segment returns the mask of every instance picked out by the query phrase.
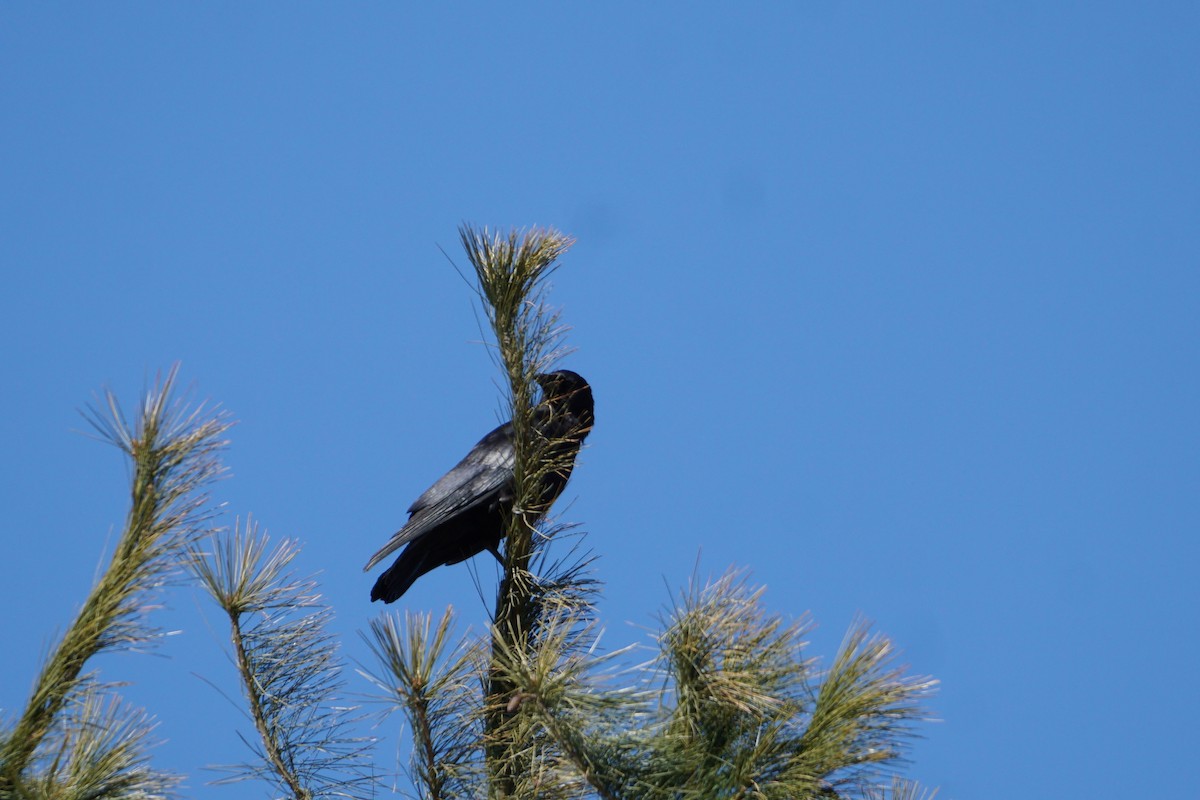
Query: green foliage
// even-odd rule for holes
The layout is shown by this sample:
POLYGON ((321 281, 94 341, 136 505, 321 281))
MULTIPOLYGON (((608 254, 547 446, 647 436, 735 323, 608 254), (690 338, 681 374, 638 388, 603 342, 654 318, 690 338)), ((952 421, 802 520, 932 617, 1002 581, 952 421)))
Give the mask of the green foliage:
POLYGON ((222 472, 217 456, 231 422, 221 413, 210 413, 202 406, 191 408, 171 396, 177 371, 173 368, 155 389, 147 393, 134 424, 130 425, 111 392, 86 415, 102 439, 118 447, 132 462, 131 508, 111 561, 38 674, 30 700, 12 728, 0 739, 0 796, 78 798, 164 795, 172 781, 145 768, 141 754, 153 725, 146 717, 122 710, 118 702, 85 669, 88 662, 101 652, 146 645, 156 636, 145 620, 154 603, 155 591, 177 572, 182 551, 208 528, 205 486, 222 472), (112 725, 111 735, 95 728, 99 723, 112 725))
MULTIPOLYGON (((860 797, 864 800, 931 800, 932 796, 898 775, 908 743, 934 681, 905 674, 890 641, 856 622, 828 668, 805 653, 806 620, 789 621, 763 607, 763 591, 735 572, 704 584, 695 580, 663 611, 651 648, 601 649, 590 557, 569 525, 549 523, 540 486, 547 473, 563 469, 560 450, 533 426, 535 375, 550 370, 564 350, 561 317, 545 304, 546 280, 572 241, 552 229, 497 234, 464 226, 460 231, 507 383, 516 443, 514 507, 506 522, 505 569, 487 630, 457 637, 451 608, 435 624, 432 614, 381 614, 364 637, 377 662, 374 671, 360 670, 390 710, 402 710, 411 731, 410 783, 423 799, 490 798, 688 800, 860 797), (552 555, 549 541, 573 541, 563 556, 552 555)), ((149 768, 146 754, 155 723, 141 711, 128 708, 85 667, 99 652, 146 643, 155 637, 143 620, 157 590, 184 562, 228 616, 233 659, 256 736, 248 742, 256 759, 229 769, 229 781, 260 779, 289 799, 375 797, 381 787, 371 762, 372 739, 356 733, 365 720, 357 708, 340 704, 343 667, 327 628, 332 616, 311 579, 298 579, 289 571, 299 549, 287 540, 274 548, 252 522, 220 535, 210 530, 203 489, 221 470, 217 458, 229 420, 170 400, 174 370, 144 401, 134 426, 128 424, 111 395, 88 417, 101 435, 132 459, 132 507, 111 562, 39 674, 28 706, 0 735, 0 799, 87 800, 170 797, 178 779, 149 768)))
POLYGON ((490 668, 484 727, 490 790, 497 796, 514 795, 521 781, 527 781, 534 765, 529 756, 536 744, 529 739, 529 732, 502 711, 514 689, 496 661, 501 651, 527 652, 532 645, 531 635, 543 618, 546 606, 538 601, 542 595, 529 566, 539 540, 535 536, 535 522, 548 511, 540 488, 546 474, 570 468, 556 458, 556 443, 538 434, 533 425, 535 375, 548 370, 561 353, 561 341, 565 331, 556 312, 544 303, 545 282, 574 240, 554 230, 512 231, 506 236, 465 226, 459 230, 463 245, 475 271, 481 299, 494 336, 500 364, 508 380, 515 448, 513 510, 505 525, 505 572, 499 587, 492 630, 493 663, 490 668))
POLYGON ((517 507, 507 527, 506 565, 488 638, 468 636, 449 646, 450 611, 431 639, 429 617, 408 617, 406 636, 397 617, 386 616, 371 628, 380 669, 373 679, 408 717, 413 730, 413 776, 424 797, 569 798, 748 798, 915 797, 916 784, 892 781, 933 680, 909 677, 895 664, 891 642, 856 623, 828 670, 804 655, 805 622, 790 622, 763 609, 762 592, 734 573, 703 586, 695 581, 663 616, 655 656, 635 667, 618 670, 632 651, 601 652, 586 554, 554 560, 543 546, 566 526, 533 526, 543 512, 532 491, 545 471, 556 469, 550 444, 540 440, 531 425, 533 374, 549 369, 562 349, 563 325, 544 303, 544 280, 571 241, 552 231, 511 232, 506 237, 464 227, 462 234, 509 386, 517 445, 517 507), (474 667, 482 670, 480 697, 468 691, 466 677, 474 667), (439 704, 439 690, 453 693, 449 704, 439 704))
MULTIPOLYGON (((933 688, 934 680, 906 678, 902 669, 894 664, 894 647, 886 637, 871 634, 865 623, 858 623, 849 632, 830 669, 825 673, 812 703, 808 725, 798 744, 799 756, 793 769, 809 774, 836 776, 846 773, 853 777, 861 773, 869 774, 874 766, 894 762, 902 753, 903 738, 908 734, 910 722, 921 717, 920 700, 933 688)), ((838 786, 847 781, 840 779, 835 782, 838 786)))
POLYGON ((355 708, 336 704, 342 681, 336 643, 325 631, 333 613, 321 604, 315 581, 296 578, 287 570, 299 549, 287 540, 271 551, 268 537, 249 521, 245 527, 237 526, 232 535, 214 536, 212 554, 193 546, 190 559, 194 574, 229 617, 234 658, 260 743, 251 746, 258 758, 254 762, 227 768, 232 774, 227 782, 257 777, 275 785, 277 790, 296 800, 330 797, 372 797, 375 789, 368 756, 373 740, 349 733, 360 719, 355 708))
POLYGON ((910 797, 916 784, 893 783, 932 680, 907 676, 895 663, 891 642, 856 623, 828 669, 804 654, 804 623, 789 623, 763 609, 762 591, 734 572, 705 585, 694 583, 664 615, 655 656, 635 666, 618 669, 635 651, 602 652, 595 626, 578 607, 560 605, 523 648, 493 634, 489 672, 514 688, 499 706, 482 710, 467 678, 481 662, 482 637, 467 636, 451 647, 449 610, 431 641, 428 617, 408 617, 406 637, 395 617, 386 616, 372 626, 374 635, 389 645, 374 647, 381 666, 374 682, 391 690, 389 699, 408 715, 413 731, 416 782, 428 798, 483 796, 478 765, 478 714, 499 713, 521 750, 513 749, 525 768, 516 773, 506 796, 549 798, 774 798, 885 797, 910 797), (438 775, 471 776, 449 792, 429 777, 438 775), (420 723, 423 715, 437 719, 433 725, 420 723))
POLYGON ((916 782, 895 777, 890 785, 874 786, 868 788, 864 794, 864 800, 933 800, 938 790, 929 791, 924 789, 916 782))
POLYGON ((30 800, 74 800, 78 798, 146 798, 171 796, 180 778, 150 768, 147 752, 152 743, 149 738, 156 724, 142 710, 125 707, 118 697, 93 685, 88 685, 70 694, 70 702, 62 709, 62 719, 53 727, 41 747, 43 767, 23 781, 19 795, 30 800))
POLYGON ((372 620, 366 641, 382 668, 378 675, 366 671, 362 673, 383 692, 382 700, 402 709, 408 718, 414 742, 411 777, 424 796, 433 800, 481 797, 484 793, 482 768, 482 714, 479 689, 485 655, 478 641, 464 640, 452 647, 453 612, 449 607, 435 629, 430 614, 407 613, 402 626, 395 615, 388 614, 372 620))

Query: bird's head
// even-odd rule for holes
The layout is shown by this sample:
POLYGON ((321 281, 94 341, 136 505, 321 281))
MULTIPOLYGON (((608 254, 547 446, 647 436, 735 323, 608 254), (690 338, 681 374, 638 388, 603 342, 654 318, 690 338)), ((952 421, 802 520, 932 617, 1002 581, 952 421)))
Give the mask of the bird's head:
POLYGON ((590 386, 584 378, 571 370, 558 370, 536 375, 535 379, 543 390, 544 401, 554 407, 563 409, 577 418, 584 435, 592 427, 594 420, 594 402, 590 386))

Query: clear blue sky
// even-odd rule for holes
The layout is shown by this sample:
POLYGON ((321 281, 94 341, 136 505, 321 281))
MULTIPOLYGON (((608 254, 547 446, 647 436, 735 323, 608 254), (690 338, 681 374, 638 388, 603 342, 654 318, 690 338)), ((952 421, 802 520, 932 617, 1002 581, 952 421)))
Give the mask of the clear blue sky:
MULTIPOLYGON (((914 669, 943 681, 910 772, 949 798, 1192 796, 1200 780, 1195 735, 1200 494, 1200 10, 1192 3, 814 4, 440 4, 4 4, 0 9, 0 311, 5 571, 0 708, 21 707, 41 653, 79 604, 126 511, 126 470, 117 452, 81 436, 77 409, 107 383, 130 405, 157 370, 181 360, 183 381, 239 418, 218 500, 305 544, 300 570, 319 571, 349 658, 365 656, 357 634, 376 613, 361 565, 402 521, 407 504, 498 420, 497 374, 481 345, 471 295, 438 248, 458 259, 457 224, 552 225, 579 237, 554 284, 578 351, 565 362, 595 385, 598 423, 567 494, 600 559, 608 644, 645 641, 644 627, 688 574, 748 566, 775 610, 817 620, 812 652, 829 656, 858 612, 896 639, 914 669)), ((197 590, 178 588, 156 621, 178 634, 159 653, 106 658, 103 673, 161 718, 158 765, 188 773, 191 798, 256 797, 244 787, 209 788, 203 765, 240 759, 239 714, 208 682, 235 693, 221 618, 197 590)), ((401 605, 485 617, 468 566, 452 567, 423 578, 401 605)), ((473 570, 489 596, 497 576, 485 555, 473 570)), ((394 758, 394 717, 380 761, 394 758)))

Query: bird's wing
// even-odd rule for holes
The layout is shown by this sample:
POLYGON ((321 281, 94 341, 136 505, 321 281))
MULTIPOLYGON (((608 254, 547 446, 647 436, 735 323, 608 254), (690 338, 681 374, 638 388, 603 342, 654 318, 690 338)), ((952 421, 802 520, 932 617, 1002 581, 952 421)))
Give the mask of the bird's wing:
POLYGON ((419 497, 409 508, 410 520, 368 562, 363 571, 369 570, 385 557, 403 545, 413 541, 459 514, 480 504, 497 500, 511 483, 515 454, 511 423, 505 423, 488 434, 452 469, 419 497))

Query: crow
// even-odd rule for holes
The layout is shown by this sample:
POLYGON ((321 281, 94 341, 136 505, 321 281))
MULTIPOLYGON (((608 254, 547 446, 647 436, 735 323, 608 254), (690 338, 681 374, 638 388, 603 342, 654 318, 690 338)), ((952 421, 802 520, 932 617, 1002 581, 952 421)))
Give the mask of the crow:
MULTIPOLYGON (((409 508, 410 519, 364 566, 366 572, 401 546, 408 545, 394 563, 379 577, 371 591, 371 599, 392 603, 404 594, 418 578, 438 566, 458 563, 487 549, 503 564, 498 548, 504 532, 504 519, 513 506, 515 447, 512 421, 491 431, 452 469, 425 492, 409 508)), ((563 490, 569 478, 577 454, 594 421, 592 388, 581 376, 567 369, 534 376, 543 391, 543 400, 533 409, 533 429, 549 443, 546 457, 552 466, 541 479, 540 507, 544 512, 563 490)))

